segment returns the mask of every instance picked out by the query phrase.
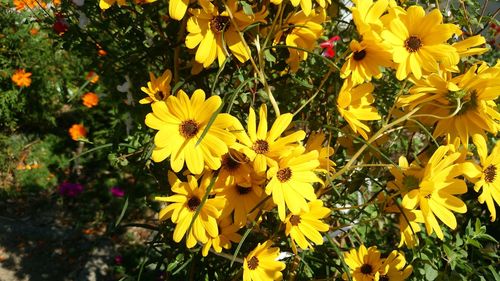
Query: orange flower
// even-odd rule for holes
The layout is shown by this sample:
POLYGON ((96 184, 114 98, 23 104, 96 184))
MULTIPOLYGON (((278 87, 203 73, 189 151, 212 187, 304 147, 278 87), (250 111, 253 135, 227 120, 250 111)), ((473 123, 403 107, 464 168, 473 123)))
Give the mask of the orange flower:
POLYGON ((39 30, 38 28, 33 28, 31 29, 30 30, 30 34, 33 36, 38 34, 39 30))
POLYGON ((31 9, 35 8, 35 6, 40 6, 44 8, 46 7, 46 3, 42 1, 30 0, 13 0, 13 3, 17 11, 19 11, 24 9, 27 7, 29 7, 31 9))
POLYGON ((88 92, 82 96, 83 105, 89 108, 91 108, 95 106, 99 103, 99 98, 95 93, 91 92, 88 92))
POLYGON ((29 87, 32 81, 30 77, 33 74, 29 72, 27 72, 23 69, 18 69, 12 76, 11 78, 12 80, 17 86, 22 87, 29 87))
POLYGON ((94 84, 98 82, 99 78, 99 75, 95 73, 95 72, 91 70, 92 71, 89 71, 85 78, 85 79, 89 81, 89 82, 94 84))
POLYGON ((80 139, 81 138, 85 138, 87 134, 87 130, 85 128, 82 124, 73 124, 69 130, 68 132, 72 139, 76 141, 80 139))
POLYGON ((107 55, 107 52, 103 49, 99 49, 98 52, 98 56, 102 57, 107 55))

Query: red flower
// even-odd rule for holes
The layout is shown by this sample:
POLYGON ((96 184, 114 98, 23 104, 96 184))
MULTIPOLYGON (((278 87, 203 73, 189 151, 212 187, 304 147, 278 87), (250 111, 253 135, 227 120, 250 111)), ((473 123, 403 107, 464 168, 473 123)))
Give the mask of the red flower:
POLYGON ((56 14, 56 20, 53 25, 53 30, 59 35, 63 35, 69 28, 69 24, 65 18, 62 14, 56 14))
POLYGON ((322 54, 324 56, 328 58, 333 58, 335 55, 335 47, 336 41, 340 40, 340 37, 336 35, 337 36, 334 36, 328 40, 324 42, 320 43, 320 47, 324 49, 325 49, 322 54))

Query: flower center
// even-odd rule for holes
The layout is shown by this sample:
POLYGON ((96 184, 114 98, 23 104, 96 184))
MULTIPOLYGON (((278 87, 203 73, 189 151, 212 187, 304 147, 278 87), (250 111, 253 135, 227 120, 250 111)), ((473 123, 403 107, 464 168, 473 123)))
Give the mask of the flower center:
POLYGON ((189 199, 187 203, 188 207, 191 211, 195 211, 198 207, 200 205, 201 201, 198 197, 194 196, 189 199))
POLYGON ((155 94, 156 95, 154 95, 157 100, 160 101, 164 100, 165 96, 165 95, 162 91, 158 90, 155 94))
POLYGON ((412 35, 404 42, 404 45, 408 52, 415 52, 419 50, 422 45, 422 41, 417 37, 412 35))
POLYGON ((287 181, 291 178, 292 174, 292 170, 288 167, 278 170, 277 175, 278 180, 283 183, 287 181))
POLYGON ((257 257, 253 256, 250 260, 247 261, 248 268, 251 270, 255 270, 258 266, 259 265, 259 261, 257 257))
POLYGON ((269 150, 269 145, 267 141, 263 140, 258 140, 252 145, 252 149, 258 154, 264 154, 268 152, 269 150))
POLYGON ((237 170, 240 167, 241 163, 236 160, 230 153, 228 153, 222 156, 222 161, 221 166, 225 169, 231 172, 233 172, 237 170))
POLYGON ((404 177, 403 182, 404 187, 408 189, 408 190, 412 190, 418 188, 419 186, 419 179, 412 175, 408 175, 404 177))
POLYGON ((186 120, 188 121, 184 121, 180 124, 179 131, 182 136, 187 139, 194 137, 198 132, 199 129, 198 124, 196 121, 192 120, 186 120))
POLYGON ((353 58, 355 61, 359 61, 366 57, 366 51, 364 50, 360 50, 362 51, 358 51, 354 52, 353 57, 353 58))
POLYGON ((251 187, 246 187, 238 185, 236 185, 236 189, 239 194, 242 195, 248 194, 252 189, 251 187))
POLYGON ((366 274, 367 274, 367 275, 372 273, 372 269, 373 270, 371 265, 369 264, 363 264, 360 269, 361 273, 366 274))
POLYGON ((293 214, 290 218, 289 222, 290 220, 290 222, 293 226, 297 226, 301 221, 301 220, 300 216, 294 215, 293 214))
POLYGON ((484 170, 484 178, 487 183, 492 183, 494 180, 496 176, 496 166, 490 165, 484 170))
POLYGON ((225 31, 229 28, 230 18, 227 16, 214 16, 210 21, 210 26, 213 32, 218 33, 225 31))

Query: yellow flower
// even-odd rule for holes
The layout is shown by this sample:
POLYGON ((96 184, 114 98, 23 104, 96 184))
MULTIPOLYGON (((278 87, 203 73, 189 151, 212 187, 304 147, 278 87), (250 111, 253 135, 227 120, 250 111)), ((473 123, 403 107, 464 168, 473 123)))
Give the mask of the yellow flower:
POLYGON ((487 154, 488 150, 485 138, 477 134, 473 139, 477 149, 480 161, 480 165, 472 165, 470 173, 472 176, 472 180, 475 184, 474 188, 477 193, 482 189, 482 193, 480 194, 478 199, 481 204, 486 203, 488 209, 491 215, 491 221, 496 221, 496 208, 495 203, 500 206, 500 178, 499 174, 500 170, 500 142, 497 142, 490 155, 487 154))
POLYGON ((354 84, 360 84, 366 81, 371 81, 372 77, 379 78, 383 75, 382 74, 379 67, 387 67, 392 65, 392 56, 389 51, 389 46, 385 43, 378 41, 372 36, 365 36, 361 42, 354 40, 351 41, 350 48, 352 52, 348 57, 341 70, 341 78, 347 78, 349 75, 354 84))
POLYGON ((411 265, 406 266, 406 260, 403 254, 395 250, 394 250, 384 259, 381 267, 382 271, 378 280, 383 281, 381 280, 394 281, 401 281, 407 279, 412 272, 413 268, 411 265))
POLYGON ((156 146, 152 154, 152 159, 156 162, 160 162, 170 156, 171 167, 176 173, 181 170, 185 162, 190 172, 194 174, 201 174, 206 164, 210 169, 215 170, 221 166, 221 156, 228 152, 228 145, 234 144, 235 136, 227 130, 239 122, 229 114, 218 114, 200 143, 197 144, 207 125, 212 116, 221 105, 221 97, 213 96, 205 100, 205 92, 199 89, 194 92, 190 100, 184 91, 180 90, 176 96, 169 96, 166 101, 152 103, 153 112, 148 114, 145 121, 147 126, 157 130, 154 140, 156 146))
POLYGON ((353 87, 353 82, 348 79, 346 79, 340 91, 337 101, 337 108, 340 114, 348 123, 353 131, 361 135, 364 139, 368 139, 367 132, 371 132, 370 127, 360 121, 378 120, 381 118, 376 109, 371 104, 375 101, 371 93, 374 88, 370 82, 353 87))
MULTIPOLYGON (((286 45, 312 51, 316 45, 316 41, 321 35, 323 31, 322 25, 326 19, 326 14, 324 9, 320 8, 318 13, 314 9, 308 17, 302 10, 291 15, 283 25, 283 29, 277 32, 275 37, 274 44, 278 44, 282 40, 284 40, 286 45)), ((299 67, 299 62, 307 59, 309 53, 298 49, 292 48, 288 48, 290 56, 286 61, 289 65, 292 72, 296 72, 299 67)))
POLYGON ((228 0, 227 5, 230 11, 225 11, 221 12, 208 0, 199 0, 198 2, 202 7, 202 9, 190 9, 193 16, 188 19, 187 26, 188 35, 186 36, 185 43, 189 49, 195 49, 197 46, 195 60, 206 68, 210 66, 217 57, 219 66, 221 66, 229 54, 226 48, 228 48, 237 59, 241 62, 247 61, 250 57, 250 51, 241 40, 239 33, 250 24, 258 22, 265 22, 264 17, 268 14, 264 9, 261 11, 252 15, 246 15, 242 10, 238 10, 238 4, 236 0, 228 0), (237 26, 231 21, 230 12, 237 26))
MULTIPOLYGON (((312 8, 312 0, 291 0, 291 2, 294 7, 298 7, 300 3, 300 6, 305 15, 308 16, 310 15, 313 9, 312 8)), ((329 4, 332 0, 316 0, 316 1, 319 5, 321 8, 325 8, 327 3, 329 4)), ((277 5, 281 4, 284 0, 271 0, 271 3, 277 5)))
POLYGON ((224 208, 222 216, 227 216, 234 212, 234 224, 242 226, 246 224, 248 220, 253 220, 257 214, 258 209, 254 210, 253 213, 249 213, 264 199, 264 193, 261 186, 254 181, 252 182, 234 183, 224 186, 221 190, 218 185, 216 190, 217 194, 216 197, 221 197, 225 198, 227 203, 224 208))
POLYGON ((118 6, 121 6, 126 5, 126 0, 100 0, 99 5, 99 7, 103 10, 105 10, 109 8, 114 4, 117 3, 118 6))
POLYGON ((385 212, 399 214, 398 218, 399 222, 399 228, 401 237, 398 247, 405 245, 409 248, 413 248, 420 243, 416 234, 421 231, 419 223, 424 223, 422 212, 419 210, 409 210, 401 206, 396 205, 393 199, 387 199, 391 201, 389 201, 387 205, 384 209, 385 212))
POLYGON ((218 236, 214 237, 208 237, 208 242, 203 246, 202 251, 202 256, 207 256, 209 251, 212 246, 215 252, 221 253, 223 248, 226 249, 231 249, 231 242, 238 243, 241 239, 241 235, 237 233, 240 228, 237 224, 232 224, 230 217, 219 221, 218 220, 218 225, 220 230, 218 236))
POLYGON ((421 119, 426 123, 437 123, 433 133, 433 137, 446 136, 452 140, 458 137, 463 144, 467 147, 471 135, 479 134, 485 137, 487 132, 494 134, 498 133, 500 117, 495 101, 500 95, 500 80, 496 79, 500 73, 500 64, 490 68, 484 63, 471 67, 465 74, 452 78, 448 72, 442 75, 432 74, 418 81, 410 90, 410 94, 402 96, 398 101, 399 106, 407 106, 411 109, 421 105, 421 116, 428 116, 421 119))
POLYGON ((259 243, 257 247, 252 251, 244 258, 243 271, 243 281, 267 281, 280 280, 282 279, 282 275, 281 271, 285 269, 285 263, 277 261, 279 254, 279 248, 275 247, 271 247, 272 241, 268 240, 263 244, 259 243))
POLYGON ((170 84, 172 77, 172 72, 168 69, 163 72, 163 73, 160 77, 156 78, 152 72, 149 73, 150 79, 151 80, 147 83, 147 87, 141 87, 141 90, 149 96, 142 99, 138 103, 146 104, 159 101, 166 100, 171 93, 171 89, 170 84))
POLYGON ((456 178, 464 174, 465 165, 456 162, 461 156, 461 152, 454 152, 454 145, 440 146, 434 153, 425 167, 422 178, 419 182, 417 187, 413 189, 403 196, 402 206, 408 210, 421 209, 427 232, 430 236, 434 231, 441 240, 444 236, 436 217, 453 230, 457 225, 456 219, 452 211, 460 213, 465 213, 467 209, 465 203, 453 195, 466 193, 467 189, 467 185, 462 179, 456 178))
POLYGON ((32 81, 30 77, 31 77, 32 73, 24 71, 26 70, 24 69, 19 69, 15 71, 16 72, 12 75, 11 79, 17 86, 22 87, 28 87, 30 86, 32 81))
POLYGON ((154 200, 171 203, 159 211, 159 219, 164 220, 170 218, 172 222, 176 224, 173 234, 173 241, 180 242, 187 232, 186 243, 186 247, 190 248, 194 247, 198 241, 204 244, 209 242, 209 238, 216 238, 219 234, 216 218, 217 219, 220 215, 222 208, 225 203, 223 198, 211 199, 207 199, 203 205, 201 204, 211 180, 211 175, 208 173, 203 176, 199 185, 196 178, 191 175, 187 175, 187 182, 183 182, 178 179, 174 173, 169 172, 169 182, 174 195, 166 197, 157 196, 154 200), (201 208, 197 217, 193 220, 195 214, 198 208, 201 208), (192 221, 192 225, 189 232, 187 231, 192 221))
POLYGON ((461 32, 458 26, 451 24, 443 24, 441 12, 436 8, 426 15, 422 7, 418 6, 410 6, 406 12, 397 14, 388 24, 388 29, 382 31, 381 35, 386 42, 393 46, 393 59, 397 66, 397 71, 396 76, 399 80, 403 80, 411 73, 418 79, 422 78, 423 71, 429 73, 438 71, 438 62, 446 60, 451 65, 456 65, 460 59, 456 49, 445 42, 455 34, 460 34, 461 32))
POLYGON ((328 208, 324 207, 321 200, 315 200, 308 203, 309 211, 301 211, 297 214, 289 214, 285 220, 286 227, 285 232, 287 236, 290 235, 291 237, 302 249, 313 248, 309 240, 313 242, 317 245, 323 245, 323 239, 319 231, 324 232, 329 231, 329 225, 319 220, 329 215, 332 211, 328 208))
POLYGON ((268 195, 272 195, 273 202, 278 206, 278 215, 283 222, 285 219, 286 208, 288 208, 292 214, 298 215, 302 211, 308 212, 310 210, 306 200, 310 201, 317 200, 312 183, 316 182, 320 182, 320 180, 313 171, 313 170, 319 166, 318 155, 317 151, 312 151, 304 154, 305 149, 302 147, 297 147, 290 155, 281 159, 276 166, 271 166, 267 172, 267 178, 270 180, 266 186, 265 190, 268 195))
POLYGON ((384 29, 384 25, 380 18, 384 12, 386 12, 389 2, 388 0, 379 0, 374 3, 373 0, 355 0, 352 2, 356 5, 351 8, 353 20, 355 24, 360 35, 364 35, 372 31, 379 33, 384 29))
MULTIPOLYGON (((369 247, 368 249, 362 244, 357 252, 356 249, 352 249, 344 254, 345 262, 350 268, 350 273, 352 280, 356 281, 360 281, 379 280, 381 267, 382 267, 382 261, 380 257, 380 252, 378 251, 376 246, 369 247)), ((347 273, 343 273, 342 278, 347 281, 347 273)))
POLYGON ((253 109, 250 107, 247 125, 248 129, 248 135, 242 127, 237 130, 233 131, 240 143, 233 144, 235 149, 244 153, 253 163, 254 170, 258 175, 262 175, 266 170, 268 166, 274 165, 279 158, 285 156, 293 148, 297 146, 299 141, 303 140, 305 136, 305 132, 301 130, 290 134, 284 137, 280 137, 292 121, 293 115, 288 112, 277 117, 270 130, 268 132, 267 113, 267 108, 264 103, 260 108, 259 113, 260 121, 257 128, 256 119, 256 115, 253 109))
POLYGON ((323 146, 325 139, 325 134, 321 132, 319 133, 314 132, 310 134, 310 135, 305 145, 305 152, 316 151, 318 152, 318 159, 320 164, 317 171, 322 172, 329 174, 335 172, 334 166, 336 166, 334 162, 329 158, 334 154, 334 149, 328 145, 327 146, 323 146))

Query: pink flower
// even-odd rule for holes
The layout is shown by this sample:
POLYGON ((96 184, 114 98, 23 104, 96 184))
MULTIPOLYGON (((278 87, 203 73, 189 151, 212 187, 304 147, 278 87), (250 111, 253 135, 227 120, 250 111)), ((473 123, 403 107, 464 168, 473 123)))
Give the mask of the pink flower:
POLYGON ((111 194, 115 197, 123 197, 125 193, 125 192, 121 187, 115 186, 110 189, 111 194))
POLYGON ((64 182, 60 184, 58 188, 59 192, 62 196, 69 197, 75 197, 79 195, 79 194, 83 192, 83 187, 81 184, 75 183, 64 182))
POLYGON ((328 40, 324 42, 320 43, 320 47, 324 49, 325 49, 322 54, 324 56, 328 58, 333 58, 335 55, 335 47, 336 41, 340 40, 340 37, 336 35, 337 36, 334 36, 328 40))
POLYGON ((121 265, 123 261, 123 257, 120 255, 118 255, 114 257, 115 264, 120 265, 121 265))

